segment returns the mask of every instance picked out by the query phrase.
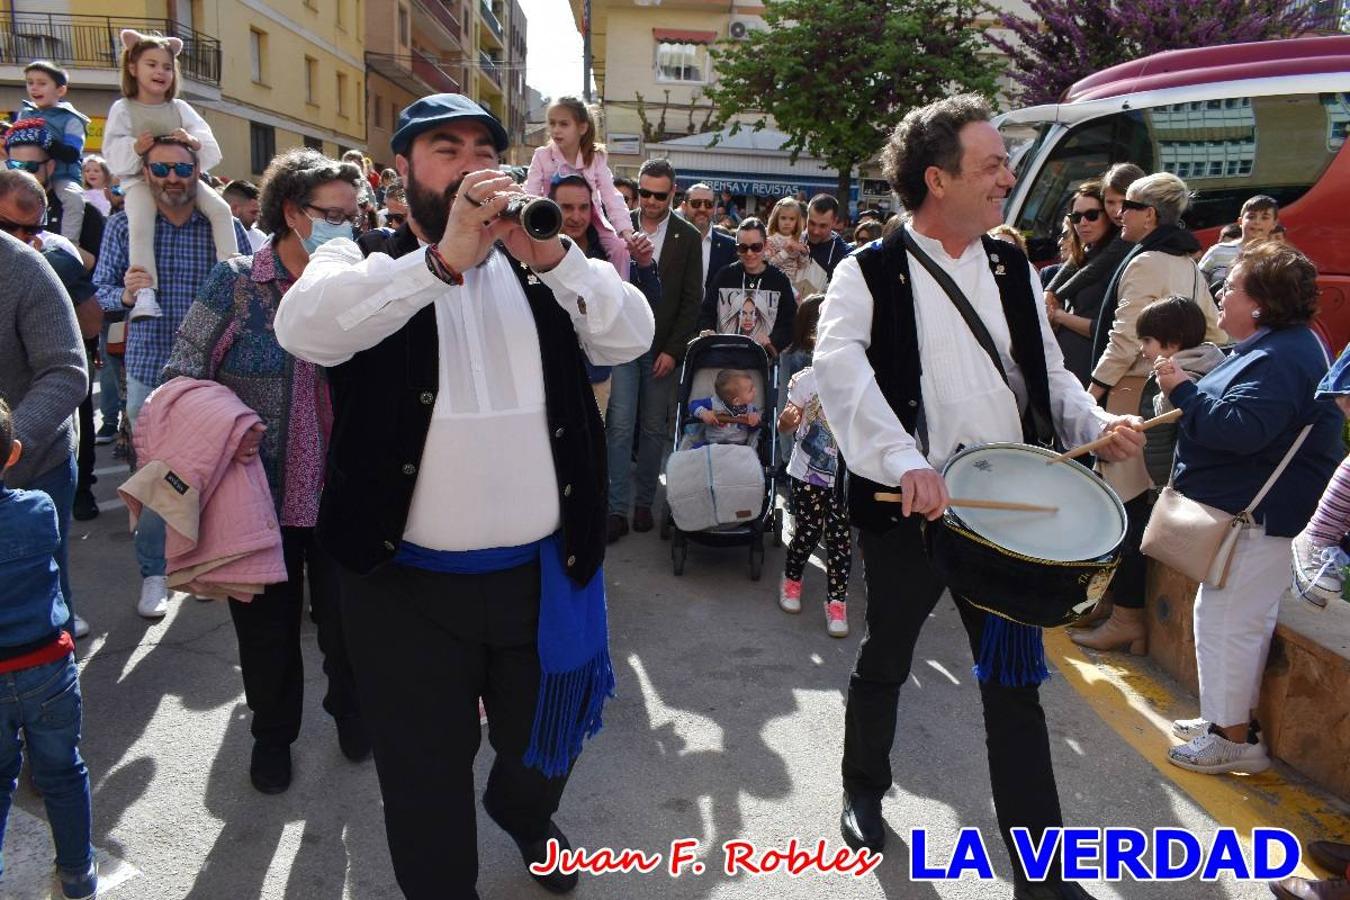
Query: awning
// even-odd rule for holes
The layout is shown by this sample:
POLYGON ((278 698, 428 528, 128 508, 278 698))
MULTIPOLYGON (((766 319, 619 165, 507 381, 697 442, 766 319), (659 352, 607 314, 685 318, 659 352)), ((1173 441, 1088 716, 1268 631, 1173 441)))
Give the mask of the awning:
MULTIPOLYGON (((715 191, 727 191, 734 195, 775 198, 795 195, 800 191, 810 196, 823 191, 833 193, 837 186, 836 179, 803 177, 787 174, 778 175, 772 174, 678 169, 677 174, 677 189, 686 190, 696 182, 705 182, 715 191)), ((854 178, 851 189, 851 195, 855 200, 858 196, 858 181, 854 178)))
POLYGON ((708 44, 715 42, 718 37, 718 33, 713 31, 689 30, 662 28, 652 28, 654 40, 660 42, 708 44))

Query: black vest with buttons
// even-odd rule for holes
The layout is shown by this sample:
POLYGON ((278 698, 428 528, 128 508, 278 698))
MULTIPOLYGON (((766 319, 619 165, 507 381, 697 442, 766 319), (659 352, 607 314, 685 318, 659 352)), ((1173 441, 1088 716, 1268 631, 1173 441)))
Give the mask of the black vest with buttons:
MULTIPOLYGON (((402 538, 439 387, 440 374, 438 329, 433 304, 417 312, 401 330, 328 372, 333 395, 334 419, 318 523, 318 537, 327 552, 349 569, 364 575, 392 559, 402 538)), ((604 555, 607 506, 606 445, 604 431, 571 318, 556 301, 550 289, 517 262, 513 265, 533 313, 539 339, 549 433, 556 474, 567 572, 576 581, 584 584, 597 572, 604 555)), ((418 241, 405 226, 394 233, 370 232, 359 243, 364 253, 383 252, 395 258, 418 250, 418 241)), ((447 508, 445 516, 473 515, 474 510, 447 508)), ((492 442, 494 435, 485 430, 480 439, 492 442)), ((453 465, 453 460, 437 460, 434 464, 453 465)))
MULTIPOLYGON (((863 247, 855 253, 873 302, 873 320, 867 356, 880 390, 907 433, 918 435, 922 405, 921 382, 922 368, 908 255, 904 248, 902 232, 898 230, 886 238, 863 247)), ((1012 353, 1026 383, 1033 414, 1023 416, 1025 442, 1044 443, 1054 435, 1033 434, 1032 420, 1040 420, 1042 429, 1051 421, 1049 387, 1036 298, 1029 283, 1027 258, 1013 245, 986 237, 982 239, 998 288, 1011 335, 1012 353)), ((901 522, 901 504, 874 500, 876 491, 896 492, 896 486, 883 486, 850 472, 847 484, 851 520, 856 527, 884 532, 901 522)))

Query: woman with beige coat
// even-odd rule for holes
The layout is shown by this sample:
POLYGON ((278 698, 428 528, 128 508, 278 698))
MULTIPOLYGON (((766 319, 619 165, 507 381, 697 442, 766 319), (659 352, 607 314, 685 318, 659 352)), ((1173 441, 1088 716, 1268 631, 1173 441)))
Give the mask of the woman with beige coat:
MULTIPOLYGON (((1228 336, 1218 327, 1218 311, 1192 255, 1201 248, 1197 239, 1178 222, 1190 202, 1185 182, 1170 173, 1157 173, 1132 182, 1122 205, 1122 238, 1133 245, 1108 286, 1093 332, 1094 365, 1089 391, 1116 414, 1140 415, 1140 397, 1152 367, 1140 354, 1141 344, 1134 324, 1140 312, 1152 302, 1173 295, 1192 298, 1204 313, 1206 324, 1205 340, 1220 345, 1228 343, 1228 336)), ((1099 463, 1102 475, 1125 503, 1129 524, 1120 564, 1112 583, 1110 615, 1091 631, 1071 631, 1071 638, 1080 645, 1099 650, 1127 649, 1138 654, 1146 651, 1144 612, 1146 569, 1139 547, 1150 510, 1150 479, 1142 459, 1116 463, 1099 463)))

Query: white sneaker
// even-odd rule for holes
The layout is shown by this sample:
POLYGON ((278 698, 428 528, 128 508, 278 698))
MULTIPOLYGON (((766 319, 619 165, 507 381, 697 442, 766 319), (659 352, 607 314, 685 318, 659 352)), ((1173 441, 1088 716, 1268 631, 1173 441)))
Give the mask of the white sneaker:
POLYGON ((141 288, 136 293, 136 301, 128 316, 129 322, 144 318, 160 317, 162 313, 156 297, 156 291, 152 288, 141 288))
POLYGON ((1264 743, 1235 743, 1218 734, 1208 732, 1185 744, 1172 747, 1168 753, 1169 761, 1182 768, 1208 774, 1235 772, 1254 774, 1269 768, 1270 762, 1264 743))
POLYGON ((801 613, 801 604, 800 600, 803 583, 799 580, 793 580, 783 577, 780 584, 779 607, 785 612, 793 614, 801 613))
POLYGON ((138 614, 145 618, 158 619, 166 615, 168 607, 168 590, 165 576, 148 576, 143 579, 140 597, 137 608, 138 614))
POLYGON ((830 636, 838 638, 848 637, 849 628, 845 603, 840 601, 832 601, 824 605, 827 624, 827 631, 830 636))
POLYGON ((72 631, 74 638, 78 639, 86 637, 90 631, 89 624, 77 614, 73 616, 72 631))
POLYGON ((1201 718, 1184 720, 1174 720, 1170 729, 1173 735, 1185 741, 1190 741, 1208 733, 1211 724, 1209 720, 1201 718))
POLYGON ((1341 598, 1343 583, 1342 569, 1350 562, 1350 558, 1337 546, 1317 547, 1304 531, 1294 538, 1291 545, 1293 584, 1294 592, 1308 602, 1320 608, 1325 608, 1328 602, 1341 598))

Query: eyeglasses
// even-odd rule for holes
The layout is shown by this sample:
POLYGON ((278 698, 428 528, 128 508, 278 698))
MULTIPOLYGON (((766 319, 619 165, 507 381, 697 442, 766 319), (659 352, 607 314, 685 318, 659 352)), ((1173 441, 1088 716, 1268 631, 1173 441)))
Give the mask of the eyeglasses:
POLYGON ((148 164, 148 168, 153 176, 157 178, 167 178, 171 172, 181 179, 187 179, 192 178, 196 170, 195 164, 189 163, 169 163, 157 162, 148 164))
POLYGON ((1072 224, 1078 224, 1085 219, 1089 222, 1096 222, 1105 212, 1100 209, 1090 209, 1088 210, 1071 212, 1068 217, 1072 224))
POLYGON ((361 219, 361 212, 352 213, 342 208, 326 208, 306 203, 305 208, 319 212, 327 223, 333 225, 356 225, 361 219))
POLYGON ((652 191, 647 189, 639 188, 638 191, 639 196, 644 199, 653 198, 660 202, 664 202, 670 197, 670 192, 664 192, 652 191))
POLYGON ((735 251, 739 254, 759 253, 763 251, 765 245, 761 242, 747 244, 737 243, 735 251))
POLYGON ((710 200, 700 200, 692 199, 686 201, 691 209, 710 209, 714 208, 714 201, 710 200))
POLYGON ((6 167, 10 170, 22 170, 35 175, 39 172, 44 163, 33 161, 23 161, 12 159, 6 159, 6 167))
POLYGON ((406 220, 406 214, 401 214, 392 213, 386 215, 386 222, 391 225, 396 226, 401 226, 406 220))
POLYGON ((21 223, 13 222, 8 220, 0 219, 0 230, 17 237, 22 236, 23 240, 28 241, 43 230, 44 226, 42 223, 37 224, 21 223))
POLYGON ((1151 209, 1151 205, 1134 200, 1125 199, 1121 201, 1122 210, 1130 210, 1141 211, 1151 209))

